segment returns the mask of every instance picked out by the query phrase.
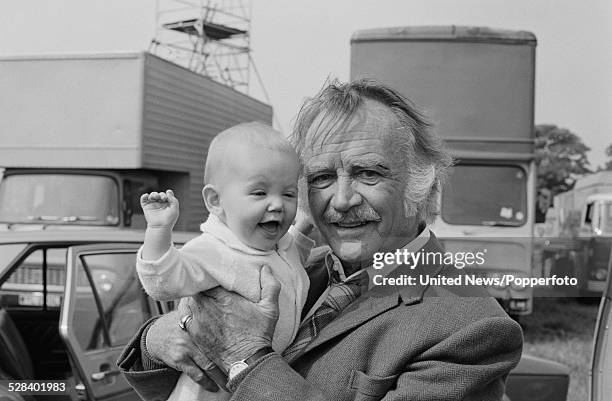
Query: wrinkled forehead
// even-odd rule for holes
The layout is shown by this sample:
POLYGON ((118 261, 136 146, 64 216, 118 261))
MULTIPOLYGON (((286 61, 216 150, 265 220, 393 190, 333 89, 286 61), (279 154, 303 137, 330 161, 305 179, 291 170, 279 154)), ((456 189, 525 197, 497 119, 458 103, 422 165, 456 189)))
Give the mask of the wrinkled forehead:
POLYGON ((303 152, 305 156, 319 151, 331 145, 341 145, 350 146, 351 142, 361 142, 365 140, 372 139, 386 143, 394 141, 396 136, 400 133, 400 125, 396 116, 390 108, 377 101, 367 99, 351 112, 337 113, 324 110, 317 115, 310 126, 305 136, 303 152))

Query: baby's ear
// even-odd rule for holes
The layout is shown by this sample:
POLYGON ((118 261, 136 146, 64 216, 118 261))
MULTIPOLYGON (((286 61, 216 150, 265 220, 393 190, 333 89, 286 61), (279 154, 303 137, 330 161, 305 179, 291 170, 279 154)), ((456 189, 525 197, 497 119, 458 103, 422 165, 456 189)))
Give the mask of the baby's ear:
POLYGON ((205 204, 205 205, 209 212, 217 216, 221 216, 223 211, 221 205, 220 199, 220 195, 216 188, 210 184, 206 184, 202 190, 202 194, 205 204))

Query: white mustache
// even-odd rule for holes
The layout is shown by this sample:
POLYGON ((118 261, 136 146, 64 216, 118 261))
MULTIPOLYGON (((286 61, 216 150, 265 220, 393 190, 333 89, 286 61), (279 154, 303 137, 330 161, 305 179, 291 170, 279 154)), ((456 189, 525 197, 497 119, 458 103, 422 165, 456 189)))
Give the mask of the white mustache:
POLYGON ((328 223, 335 224, 350 224, 375 221, 374 222, 381 221, 380 215, 374 210, 368 206, 361 206, 357 208, 350 208, 347 212, 343 213, 338 212, 332 208, 328 208, 323 215, 324 220, 328 223))

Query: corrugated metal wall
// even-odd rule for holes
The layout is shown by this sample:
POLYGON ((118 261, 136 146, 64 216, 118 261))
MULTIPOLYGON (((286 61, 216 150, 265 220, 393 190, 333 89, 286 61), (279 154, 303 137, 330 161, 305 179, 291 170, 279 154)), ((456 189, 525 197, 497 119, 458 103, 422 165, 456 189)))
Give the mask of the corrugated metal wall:
POLYGON ((205 159, 210 141, 219 132, 241 122, 260 121, 272 124, 272 108, 265 104, 232 89, 193 72, 147 53, 144 66, 143 121, 143 167, 149 169, 190 173, 189 188, 189 199, 181 199, 181 218, 176 228, 198 230, 200 224, 207 215, 201 196, 205 159))

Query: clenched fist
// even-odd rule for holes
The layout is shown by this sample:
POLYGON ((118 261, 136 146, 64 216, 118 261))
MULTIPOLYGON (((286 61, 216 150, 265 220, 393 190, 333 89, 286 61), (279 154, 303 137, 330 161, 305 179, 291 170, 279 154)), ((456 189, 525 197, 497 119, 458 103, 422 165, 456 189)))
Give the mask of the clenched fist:
POLYGON ((161 227, 172 229, 179 217, 179 201, 174 195, 172 190, 168 190, 165 192, 156 192, 146 193, 141 196, 140 201, 148 227, 150 228, 161 227))

